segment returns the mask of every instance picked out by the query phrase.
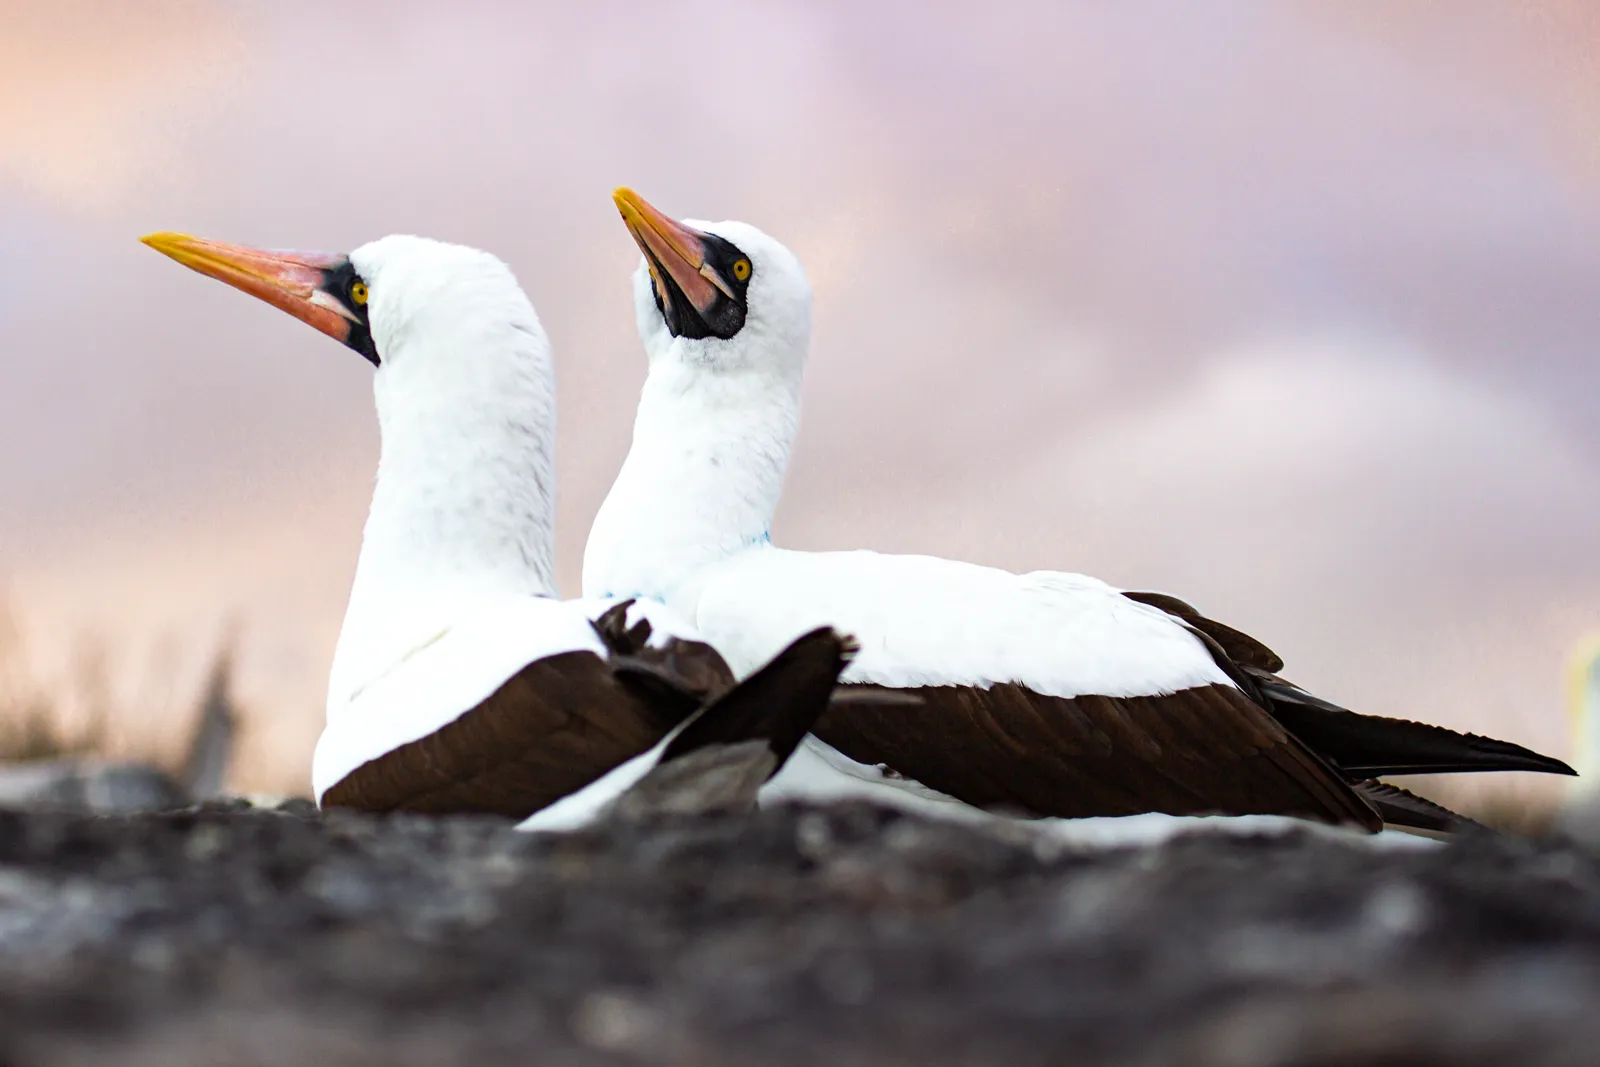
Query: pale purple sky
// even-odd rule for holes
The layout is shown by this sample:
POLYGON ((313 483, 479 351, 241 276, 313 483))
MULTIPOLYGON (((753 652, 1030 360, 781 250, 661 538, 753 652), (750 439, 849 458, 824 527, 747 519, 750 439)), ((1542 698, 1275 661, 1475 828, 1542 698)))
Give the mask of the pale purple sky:
POLYGON ((516 269, 555 340, 561 393, 559 561, 573 594, 586 528, 624 452, 642 367, 627 293, 635 252, 608 198, 624 182, 677 215, 751 220, 796 248, 816 283, 816 330, 803 427, 776 536, 791 545, 929 551, 1012 567, 1083 570, 1124 586, 1165 589, 1262 638, 1287 657, 1289 676, 1355 708, 1485 730, 1567 753, 1562 666, 1573 644, 1600 624, 1600 151, 1595 19, 1581 0, 1541 3, 926 3, 256 4, 0 2, 0 550, 0 570, 35 674, 47 677, 99 646, 135 744, 178 736, 196 676, 227 624, 238 627, 241 689, 252 714, 243 786, 302 789, 376 455, 368 365, 296 321, 163 260, 135 240, 158 228, 259 245, 344 250, 387 232, 415 232, 490 248, 516 269))

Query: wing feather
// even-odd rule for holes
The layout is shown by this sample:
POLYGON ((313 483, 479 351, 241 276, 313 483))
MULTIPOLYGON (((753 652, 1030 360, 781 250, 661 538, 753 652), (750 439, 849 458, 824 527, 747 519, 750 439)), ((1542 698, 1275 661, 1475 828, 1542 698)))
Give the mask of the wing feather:
POLYGON ((860 763, 884 764, 924 785, 980 807, 1019 810, 1034 816, 1083 817, 1165 812, 1171 814, 1287 814, 1378 829, 1376 814, 1327 765, 1297 742, 1235 688, 1216 685, 1150 697, 1049 697, 1012 684, 982 689, 972 687, 925 687, 914 690, 925 704, 919 709, 853 707, 829 711, 815 728, 818 737, 860 763))
POLYGON ((1157 811, 1292 814, 1377 829, 1377 816, 1326 763, 1294 738, 1239 686, 1247 677, 1223 649, 1241 647, 1253 662, 1268 662, 1270 651, 1168 597, 1147 603, 1086 576, 1047 571, 1021 575, 937 558, 856 553, 794 553, 773 549, 737 557, 708 574, 694 609, 695 624, 741 674, 814 625, 831 625, 857 636, 863 649, 844 680, 898 687, 922 697, 923 706, 907 708, 836 707, 815 727, 817 736, 859 763, 881 765, 970 804, 1047 816, 1103 816, 1157 811))
POLYGON ((716 652, 704 643, 665 636, 648 646, 649 630, 643 621, 626 630, 612 617, 605 628, 629 641, 627 654, 604 658, 591 652, 568 652, 531 662, 479 704, 430 733, 361 764, 323 793, 322 804, 376 812, 491 813, 521 819, 603 777, 606 773, 655 746, 700 705, 699 693, 714 691, 731 673, 716 652))

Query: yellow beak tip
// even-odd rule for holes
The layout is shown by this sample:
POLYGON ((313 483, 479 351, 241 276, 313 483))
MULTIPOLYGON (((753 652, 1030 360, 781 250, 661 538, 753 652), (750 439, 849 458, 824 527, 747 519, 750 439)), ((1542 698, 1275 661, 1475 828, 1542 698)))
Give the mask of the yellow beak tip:
POLYGON ((161 251, 179 244, 194 240, 188 235, 170 231, 157 231, 145 235, 139 238, 141 243, 161 251))

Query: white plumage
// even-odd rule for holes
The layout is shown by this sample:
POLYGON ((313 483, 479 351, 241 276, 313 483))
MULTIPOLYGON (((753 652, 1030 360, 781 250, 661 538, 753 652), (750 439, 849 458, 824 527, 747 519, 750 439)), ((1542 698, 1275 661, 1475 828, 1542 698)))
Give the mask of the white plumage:
POLYGON ((794 552, 763 545, 707 567, 693 586, 698 592, 692 603, 679 603, 737 671, 752 669, 798 634, 827 623, 859 635, 861 650, 844 679, 898 687, 974 685, 985 689, 998 682, 1020 683, 1044 695, 1070 697, 1091 693, 1118 696, 1166 693, 1197 685, 1232 683, 1200 642, 1163 611, 1126 599, 1105 583, 1083 575, 1049 572, 1021 574, 935 557, 854 552, 794 552))
MULTIPOLYGON (((607 654, 591 623, 615 600, 556 600, 553 575, 555 389, 550 346, 537 314, 505 263, 486 252, 417 237, 391 236, 362 246, 348 257, 372 294, 368 315, 381 361, 374 374, 374 393, 382 444, 377 478, 348 607, 330 674, 326 727, 313 756, 313 788, 317 797, 363 763, 433 732, 480 703, 530 662, 571 651, 607 654)), ((657 645, 672 636, 693 637, 692 628, 663 607, 641 602, 629 609, 630 622, 649 617, 657 645)))
MULTIPOLYGON (((1039 798, 1039 775, 1054 776, 1057 802, 1073 809, 1076 768, 1060 761, 1079 744, 1098 750, 1100 785, 1115 793, 1116 744, 1135 746, 1128 754, 1150 781, 1187 764, 1164 711, 1102 700, 1240 691, 1200 637, 1184 621, 1087 576, 1058 572, 1013 573, 946 559, 862 552, 795 552, 772 547, 770 529, 799 420, 802 375, 810 336, 810 287, 800 263, 787 248, 747 223, 669 220, 628 190, 617 191, 618 207, 644 254, 633 283, 637 325, 649 363, 627 458, 594 523, 586 549, 583 576, 586 595, 655 598, 688 619, 742 676, 810 627, 830 624, 854 635, 862 648, 843 680, 934 693, 955 689, 988 691, 1003 683, 1026 690, 981 707, 927 709, 924 713, 974 715, 963 737, 988 749, 979 791, 994 796, 995 754, 1005 751, 1039 798), (1079 718, 1056 735, 1056 750, 1035 762, 1024 741, 1043 714, 1079 718), (1041 712, 1028 695, 1102 702, 1041 712), (1010 702, 1017 720, 977 722, 1010 702), (1129 721, 1149 711, 1149 729, 1129 721), (716 291, 697 280, 715 274, 716 291)), ((1204 811, 1203 778, 1255 757, 1251 737, 1293 753, 1260 771, 1281 798, 1281 776, 1300 777, 1311 793, 1285 802, 1291 810, 1362 822, 1371 815, 1326 768, 1284 736, 1264 711, 1240 696, 1221 708, 1230 739, 1170 783, 1166 802, 1204 811)), ((940 814, 970 817, 976 809, 882 764, 864 764, 812 736, 762 792, 762 798, 865 796, 940 814)), ((961 781, 965 750, 937 751, 940 723, 929 719, 925 743, 913 714, 851 731, 856 751, 907 754, 905 761, 944 769, 934 778, 961 781)), ((1199 695, 1185 713, 1192 723, 1209 698, 1199 695)), ((1138 811, 1125 792, 1106 806, 1138 811)), ((1227 794, 1251 803, 1249 788, 1227 794)))
POLYGON ((749 685, 731 686, 725 662, 663 603, 602 598, 562 603, 555 595, 552 564, 555 391, 548 339, 531 304, 503 261, 478 250, 410 236, 389 236, 347 255, 271 251, 162 232, 143 241, 188 267, 254 295, 344 343, 372 363, 381 452, 369 516, 329 682, 326 727, 314 752, 312 778, 318 802, 382 811, 489 811, 521 816, 566 799, 551 823, 588 815, 643 763, 677 735, 666 763, 627 801, 626 812, 737 810, 782 762, 823 709, 854 646, 830 629, 810 634, 749 685))
POLYGON ((853 552, 794 552, 770 545, 770 527, 799 419, 801 377, 809 339, 810 289, 798 260, 782 245, 747 223, 686 223, 732 242, 753 261, 745 325, 732 339, 674 337, 656 305, 649 268, 643 262, 633 278, 637 320, 649 363, 628 457, 591 530, 584 561, 585 595, 652 597, 681 613, 715 644, 738 674, 752 670, 795 635, 816 625, 835 624, 856 636, 863 649, 845 678, 897 686, 1020 683, 1042 694, 1158 695, 1191 685, 1232 684, 1196 637, 1169 614, 1123 598, 1109 585, 1084 575, 1056 572, 1022 574, 935 557, 853 552))

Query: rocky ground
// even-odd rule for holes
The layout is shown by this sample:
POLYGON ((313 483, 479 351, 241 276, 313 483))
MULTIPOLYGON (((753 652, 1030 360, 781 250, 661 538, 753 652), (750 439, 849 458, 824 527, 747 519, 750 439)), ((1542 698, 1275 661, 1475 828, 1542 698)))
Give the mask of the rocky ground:
POLYGON ((318 816, 302 803, 269 811, 236 805, 117 817, 0 811, 0 1064, 309 1065, 513 1064, 858 1065, 1298 1065, 1587 1064, 1600 1062, 1600 857, 1570 845, 1486 834, 1439 849, 1378 851, 1307 832, 1248 838, 1197 835, 1142 849, 1078 852, 1025 833, 932 823, 874 808, 780 809, 738 818, 608 827, 561 839, 519 834, 498 820, 318 816))

